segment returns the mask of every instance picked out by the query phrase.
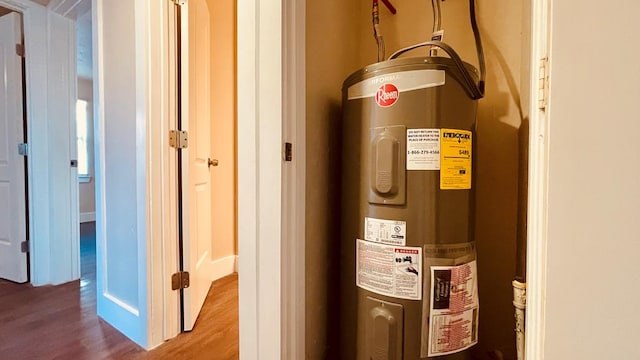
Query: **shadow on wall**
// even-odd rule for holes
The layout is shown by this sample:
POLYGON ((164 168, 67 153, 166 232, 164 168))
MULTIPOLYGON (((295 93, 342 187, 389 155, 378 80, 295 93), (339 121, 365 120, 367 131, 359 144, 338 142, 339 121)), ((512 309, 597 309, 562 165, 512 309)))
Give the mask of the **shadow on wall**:
POLYGON ((479 256, 478 271, 480 279, 479 290, 482 311, 480 313, 479 343, 474 350, 474 358, 483 360, 504 359, 515 359, 515 338, 511 283, 516 273, 516 241, 518 230, 519 207, 518 200, 519 191, 517 179, 520 173, 519 168, 527 164, 521 164, 521 149, 527 149, 528 139, 520 134, 529 126, 523 111, 518 83, 511 72, 506 60, 487 33, 483 31, 483 40, 487 62, 487 86, 485 99, 480 100, 477 117, 478 159, 477 163, 476 200, 476 237, 479 256))
MULTIPOLYGON (((344 277, 340 272, 340 229, 341 209, 340 205, 341 147, 341 126, 342 116, 341 107, 338 102, 332 101, 323 108, 324 112, 316 117, 323 122, 314 128, 314 132, 307 134, 308 143, 314 143, 308 146, 323 153, 308 154, 307 161, 308 203, 315 203, 313 211, 307 208, 307 237, 319 237, 325 241, 308 243, 306 249, 306 299, 314 298, 315 308, 306 310, 313 312, 314 321, 320 321, 326 325, 310 324, 305 325, 320 328, 325 332, 309 340, 316 344, 307 344, 307 350, 321 346, 326 354, 332 354, 336 349, 334 338, 341 325, 341 320, 338 314, 340 310, 340 282, 344 277), (317 171, 327 171, 322 174, 317 171)), ((307 354, 307 358, 318 358, 314 356, 307 354)))
MULTIPOLYGON (((328 166, 329 172, 329 182, 331 186, 327 195, 330 206, 329 205, 327 217, 330 223, 328 225, 330 242, 329 249, 335 249, 335 254, 329 254, 328 269, 328 274, 329 283, 327 284, 328 292, 328 312, 325 314, 327 323, 326 332, 327 339, 331 339, 335 335, 336 329, 340 329, 342 325, 342 318, 336 314, 340 314, 340 301, 343 295, 341 291, 342 288, 339 283, 332 283, 331 279, 341 279, 339 280, 352 279, 341 274, 342 262, 340 255, 342 252, 340 247, 345 245, 341 243, 341 220, 342 216, 341 197, 341 181, 342 171, 341 167, 342 157, 342 111, 341 104, 337 103, 332 103, 329 109, 329 113, 327 117, 330 121, 329 127, 336 130, 331 133, 333 137, 329 139, 329 162, 328 166)), ((338 349, 332 347, 332 342, 328 340, 327 355, 331 356, 335 355, 338 349)))

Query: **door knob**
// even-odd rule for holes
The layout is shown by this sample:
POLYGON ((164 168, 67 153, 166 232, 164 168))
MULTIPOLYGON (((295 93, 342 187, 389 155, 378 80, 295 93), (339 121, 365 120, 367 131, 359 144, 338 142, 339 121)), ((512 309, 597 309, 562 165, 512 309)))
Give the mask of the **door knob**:
POLYGON ((209 158, 208 161, 208 167, 210 168, 212 166, 218 166, 219 162, 217 159, 213 159, 209 158))

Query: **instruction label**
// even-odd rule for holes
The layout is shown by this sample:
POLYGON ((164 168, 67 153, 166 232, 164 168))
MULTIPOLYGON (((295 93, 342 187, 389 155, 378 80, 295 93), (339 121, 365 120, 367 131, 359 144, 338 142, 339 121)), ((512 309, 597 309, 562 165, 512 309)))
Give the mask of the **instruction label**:
POLYGON ((407 162, 406 160, 407 170, 440 170, 440 129, 407 129, 407 162))
POLYGON ((429 338, 428 357, 451 354, 462 351, 476 344, 478 340, 478 311, 479 305, 477 287, 477 269, 476 260, 459 266, 434 266, 430 268, 431 276, 429 330, 429 338))
POLYGON ((364 228, 365 240, 386 244, 399 245, 404 246, 406 243, 406 222, 404 221, 387 220, 365 217, 364 228))
POLYGON ((440 170, 440 189, 444 190, 453 189, 471 189, 472 165, 472 135, 471 131, 451 129, 441 129, 440 170))
POLYGON ((422 300, 422 249, 418 247, 403 247, 380 244, 358 239, 356 243, 356 286, 381 295, 411 300, 422 300))

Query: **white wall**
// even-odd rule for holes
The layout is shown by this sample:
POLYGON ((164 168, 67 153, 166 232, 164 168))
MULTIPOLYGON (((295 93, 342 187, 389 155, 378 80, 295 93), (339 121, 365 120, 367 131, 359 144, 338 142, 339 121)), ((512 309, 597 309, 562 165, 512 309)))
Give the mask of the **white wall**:
POLYGON ((640 98, 640 68, 638 48, 632 40, 640 30, 637 15, 640 11, 640 3, 635 0, 623 0, 613 4, 594 0, 552 1, 551 99, 549 117, 548 237, 547 250, 546 322, 544 345, 544 359, 640 359, 638 340, 638 298, 640 294, 640 278, 637 274, 640 234, 637 227, 640 222, 640 118, 637 105, 640 98))
POLYGON ((134 5, 121 3, 121 5, 104 6, 103 24, 105 33, 110 35, 104 37, 104 74, 103 83, 104 131, 102 139, 104 141, 103 188, 105 195, 101 203, 104 207, 104 212, 106 232, 101 239, 106 245, 106 266, 115 273, 106 275, 109 281, 106 285, 111 293, 134 307, 137 307, 137 284, 133 281, 121 281, 125 279, 137 279, 137 214, 139 210, 135 201, 137 194, 136 184, 137 178, 136 147, 139 140, 136 136, 136 105, 135 82, 136 75, 135 62, 130 60, 130 56, 135 53, 134 30, 134 5), (112 252, 122 252, 121 256, 107 256, 112 252))
POLYGON ((93 19, 94 97, 97 122, 96 132, 97 256, 97 304, 99 316, 144 348, 151 349, 177 333, 177 293, 170 290, 169 276, 176 270, 175 205, 171 187, 170 154, 175 154, 168 144, 169 119, 174 114, 170 95, 174 78, 170 76, 168 30, 173 3, 167 1, 162 7, 154 0, 110 1, 92 0, 93 19))
POLYGON ((94 75, 98 122, 96 144, 97 269, 97 314, 144 348, 148 346, 147 320, 148 292, 147 286, 146 189, 146 97, 146 42, 139 43, 140 38, 145 39, 146 14, 140 13, 138 7, 145 4, 144 0, 121 2, 104 2, 94 0, 94 43, 97 49, 97 69, 94 75))

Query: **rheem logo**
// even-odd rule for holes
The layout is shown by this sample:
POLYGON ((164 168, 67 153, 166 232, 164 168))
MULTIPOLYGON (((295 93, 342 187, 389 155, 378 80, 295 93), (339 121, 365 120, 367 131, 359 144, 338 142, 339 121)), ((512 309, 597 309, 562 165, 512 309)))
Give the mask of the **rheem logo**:
POLYGON ((396 86, 392 84, 388 83, 384 84, 378 88, 375 98, 378 105, 382 107, 388 107, 393 105, 397 100, 399 96, 399 92, 396 86))

